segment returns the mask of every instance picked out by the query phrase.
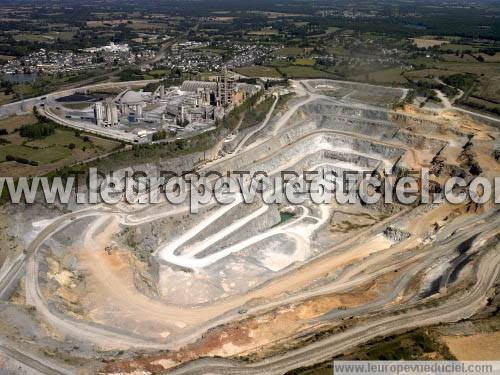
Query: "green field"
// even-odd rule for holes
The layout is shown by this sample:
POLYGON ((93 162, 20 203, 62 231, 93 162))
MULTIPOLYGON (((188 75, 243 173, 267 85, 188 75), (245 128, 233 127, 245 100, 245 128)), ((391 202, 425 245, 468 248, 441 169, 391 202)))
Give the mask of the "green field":
MULTIPOLYGON (((422 67, 422 68, 415 71, 416 72, 426 69, 430 69, 447 70, 452 72, 452 74, 457 73, 470 73, 480 75, 482 74, 491 76, 500 74, 500 64, 495 62, 480 62, 475 59, 470 59, 465 57, 465 54, 463 59, 455 56, 452 61, 444 61, 440 59, 421 57, 409 60, 409 62, 415 66, 422 67)), ((450 54, 444 54, 442 59, 451 58, 450 54)), ((496 55, 492 57, 495 58, 496 55)))
POLYGON ((76 148, 88 147, 90 149, 95 146, 88 142, 84 142, 82 137, 76 137, 73 131, 60 129, 56 129, 55 133, 42 139, 30 140, 20 137, 18 133, 12 133, 1 138, 7 139, 13 143, 11 144, 0 146, 0 162, 6 161, 6 156, 11 155, 15 157, 20 157, 38 162, 40 165, 53 163, 70 156, 71 150, 67 147, 71 144, 74 144, 76 148))
POLYGON ((338 31, 341 30, 340 28, 336 27, 328 27, 327 30, 328 33, 333 33, 338 31))
POLYGON ((290 64, 290 62, 286 59, 275 59, 271 61, 270 65, 274 67, 287 66, 291 65, 290 64))
POLYGON ((331 74, 323 71, 321 71, 309 66, 289 66, 287 67, 280 67, 279 70, 280 72, 290 78, 331 78, 335 77, 331 74))
POLYGON ((6 104, 11 102, 13 100, 14 96, 14 94, 11 94, 7 95, 3 92, 0 92, 0 105, 6 104))
POLYGON ((34 161, 40 165, 52 163, 56 162, 68 156, 71 152, 67 147, 61 146, 53 146, 48 148, 40 149, 33 149, 35 148, 19 145, 7 145, 0 147, 0 162, 6 161, 6 156, 11 155, 15 157, 19 157, 34 161))
MULTIPOLYGON (((462 58, 453 54, 442 54, 440 59, 419 58, 412 61, 416 65, 423 66, 426 68, 403 73, 406 78, 415 81, 431 81, 436 78, 462 74, 472 74, 476 77, 471 91, 465 93, 464 97, 460 99, 460 104, 469 106, 475 109, 492 112, 499 113, 500 109, 500 63, 496 62, 500 54, 498 53, 492 56, 481 54, 485 61, 481 62, 477 61, 474 57, 467 54, 462 58)), ((475 57, 480 54, 474 54, 475 57)))
POLYGON ((500 75, 492 77, 479 77, 479 84, 475 85, 472 94, 490 101, 496 102, 500 102, 500 75))
POLYGON ((71 40, 75 34, 75 32, 73 31, 51 31, 48 35, 53 38, 56 39, 66 40, 71 40))
POLYGON ((120 143, 91 135, 81 134, 76 134, 74 130, 62 128, 56 128, 54 133, 44 138, 38 139, 30 139, 22 137, 17 129, 24 125, 37 123, 37 119, 32 115, 10 117, 0 121, 0 128, 6 129, 9 134, 0 136, 7 144, 0 145, 0 175, 17 177, 22 176, 44 175, 58 168, 86 160, 117 149, 121 147, 120 143), (36 162, 37 166, 11 161, 7 162, 7 155, 36 162))
POLYGON ((295 47, 286 47, 278 50, 274 53, 278 56, 295 56, 302 55, 304 54, 304 50, 303 48, 295 47))
POLYGON ((458 72, 463 72, 475 74, 480 75, 484 74, 485 76, 488 75, 491 77, 495 75, 500 75, 500 64, 486 63, 474 62, 476 63, 451 63, 443 62, 436 64, 436 67, 443 69, 452 70, 458 72))
POLYGON ((220 55, 226 54, 228 51, 227 49, 219 48, 209 47, 205 47, 199 50, 206 52, 213 53, 220 55))
POLYGON ((14 39, 19 42, 23 41, 24 42, 48 42, 55 41, 58 39, 67 41, 72 39, 75 34, 75 31, 64 31, 60 32, 56 31, 51 31, 47 34, 29 33, 23 33, 15 34, 14 39))
MULTIPOLYGON (((368 74, 368 81, 373 83, 390 84, 398 84, 402 85, 408 82, 406 78, 402 74, 402 70, 399 68, 387 68, 389 69, 384 69, 372 72, 368 74)), ((360 76, 357 80, 363 80, 360 76)))
POLYGON ((23 97, 30 97, 35 96, 38 94, 37 89, 35 89, 32 85, 28 84, 16 84, 13 89, 16 96, 20 98, 23 97))
POLYGON ((495 55, 491 56, 483 53, 477 54, 475 55, 480 55, 484 58, 485 62, 490 63, 500 63, 500 53, 497 52, 495 55))
POLYGON ((471 55, 467 54, 456 56, 458 55, 452 54, 444 54, 440 56, 444 61, 449 62, 456 62, 460 63, 467 62, 477 62, 476 58, 471 55))
POLYGON ((13 117, 5 118, 0 120, 0 129, 5 129, 10 133, 14 131, 24 125, 36 123, 36 119, 34 115, 30 114, 26 115, 14 116, 13 117))
POLYGON ((439 49, 446 51, 446 50, 450 50, 462 52, 466 50, 477 51, 479 48, 477 46, 466 44, 460 44, 451 43, 447 44, 444 44, 439 47, 439 49))
POLYGON ((435 77, 440 77, 447 76, 457 73, 455 72, 442 69, 438 69, 428 68, 430 69, 426 69, 416 70, 404 72, 404 75, 410 79, 423 79, 435 77))
POLYGON ((47 148, 59 146, 68 146, 73 143, 76 147, 82 147, 86 145, 92 146, 88 142, 84 142, 83 137, 77 137, 73 131, 60 129, 56 129, 55 133, 42 139, 36 140, 25 143, 26 146, 37 148, 47 148))
POLYGON ((161 78, 166 76, 172 72, 170 70, 162 69, 156 69, 147 72, 148 75, 153 77, 156 78, 161 78))
POLYGON ((273 29, 269 29, 269 30, 264 29, 262 30, 256 31, 252 31, 248 32, 248 35, 258 36, 262 36, 277 35, 279 34, 278 30, 273 29))
POLYGON ((300 59, 296 59, 293 63, 294 65, 305 66, 314 66, 315 64, 315 59, 311 58, 298 58, 300 59))
POLYGON ((272 67, 258 66, 252 66, 250 67, 246 67, 236 68, 235 71, 240 74, 251 77, 268 77, 277 78, 282 77, 276 69, 272 67))
POLYGON ((14 39, 19 42, 21 41, 30 42, 46 42, 52 40, 53 38, 49 36, 38 34, 32 34, 28 33, 26 34, 18 34, 14 36, 14 39))

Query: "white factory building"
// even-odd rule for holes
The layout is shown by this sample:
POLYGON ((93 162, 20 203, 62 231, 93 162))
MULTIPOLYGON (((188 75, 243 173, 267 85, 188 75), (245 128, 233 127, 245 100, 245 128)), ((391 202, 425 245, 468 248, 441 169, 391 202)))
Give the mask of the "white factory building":
POLYGON ((94 115, 95 121, 97 125, 106 127, 109 126, 114 126, 119 123, 118 114, 118 110, 115 104, 112 99, 108 99, 102 102, 97 102, 94 107, 94 115))

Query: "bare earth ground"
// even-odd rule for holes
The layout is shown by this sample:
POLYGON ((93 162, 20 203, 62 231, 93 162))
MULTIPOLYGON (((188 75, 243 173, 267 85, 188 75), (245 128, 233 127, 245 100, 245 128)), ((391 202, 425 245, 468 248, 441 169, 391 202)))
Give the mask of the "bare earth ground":
POLYGON ((444 341, 454 356, 459 360, 472 360, 476 361, 481 360, 500 360, 500 332, 496 332, 492 333, 477 334, 470 336, 465 336, 461 337, 457 336, 451 336, 443 337, 444 341))

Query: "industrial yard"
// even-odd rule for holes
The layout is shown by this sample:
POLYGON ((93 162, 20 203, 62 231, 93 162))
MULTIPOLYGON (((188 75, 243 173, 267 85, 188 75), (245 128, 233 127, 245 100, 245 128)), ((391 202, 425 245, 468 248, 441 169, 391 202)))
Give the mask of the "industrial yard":
POLYGON ((234 82, 226 71, 214 76, 212 81, 184 81, 181 86, 171 86, 166 88, 161 82, 151 82, 153 91, 144 91, 139 82, 133 87, 115 85, 121 89, 102 91, 99 84, 96 89, 74 90, 68 95, 60 96, 52 95, 42 98, 38 110, 49 119, 61 125, 96 133, 105 137, 116 138, 129 143, 142 143, 174 138, 179 136, 194 135, 214 128, 216 120, 220 120, 234 108, 243 102, 246 98, 254 95, 260 90, 260 86, 234 82))

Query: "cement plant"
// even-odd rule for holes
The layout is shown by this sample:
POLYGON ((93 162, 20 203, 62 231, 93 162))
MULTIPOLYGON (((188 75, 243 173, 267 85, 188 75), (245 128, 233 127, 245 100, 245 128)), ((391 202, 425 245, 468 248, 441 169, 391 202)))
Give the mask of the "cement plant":
POLYGON ((225 113, 243 102, 247 96, 251 96, 259 90, 258 86, 235 82, 225 70, 219 75, 213 75, 213 81, 184 81, 180 87, 172 86, 167 89, 163 85, 159 85, 151 92, 131 87, 119 87, 120 92, 115 96, 112 89, 104 93, 98 91, 99 87, 93 90, 73 90, 67 95, 50 95, 43 98, 40 108, 44 115, 56 122, 73 128, 119 139, 126 142, 141 143, 151 141, 152 134, 163 130, 172 135, 193 134, 212 129, 217 119, 221 119, 225 113))

